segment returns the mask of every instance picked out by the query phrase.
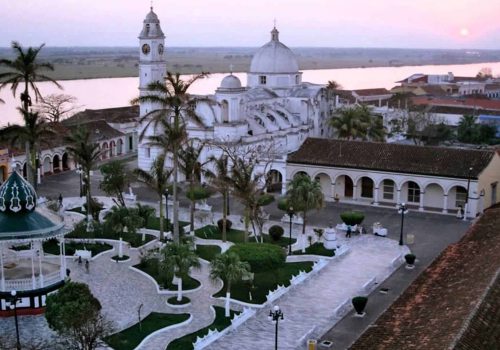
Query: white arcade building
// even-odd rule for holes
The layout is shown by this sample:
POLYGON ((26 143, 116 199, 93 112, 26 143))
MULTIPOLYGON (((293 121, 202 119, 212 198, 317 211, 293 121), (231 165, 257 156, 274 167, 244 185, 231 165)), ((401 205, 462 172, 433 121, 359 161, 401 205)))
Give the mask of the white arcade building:
MULTIPOLYGON (((225 77, 213 95, 205 96, 197 105, 196 111, 203 125, 187 120, 189 139, 195 138, 213 143, 235 143, 243 147, 268 147, 273 143, 275 152, 272 164, 267 170, 275 185, 285 191, 286 167, 286 155, 298 149, 307 137, 321 137, 327 134, 327 121, 334 102, 328 98, 325 86, 302 82, 302 76, 294 53, 279 40, 279 31, 273 27, 270 41, 260 48, 252 59, 250 70, 247 74, 247 87, 243 86, 240 80, 232 74, 225 77)), ((156 81, 163 81, 166 70, 165 39, 158 17, 151 8, 143 23, 143 28, 140 34, 140 94, 148 94, 147 85, 156 81)), ((139 145, 138 154, 139 167, 148 171, 160 150, 149 147, 146 137, 139 145)), ((221 151, 216 147, 206 147, 199 162, 203 163, 212 155, 218 156, 221 151)), ((153 103, 141 103, 140 108, 140 117, 155 109, 153 103)), ((144 135, 152 135, 156 132, 151 125, 144 135)))

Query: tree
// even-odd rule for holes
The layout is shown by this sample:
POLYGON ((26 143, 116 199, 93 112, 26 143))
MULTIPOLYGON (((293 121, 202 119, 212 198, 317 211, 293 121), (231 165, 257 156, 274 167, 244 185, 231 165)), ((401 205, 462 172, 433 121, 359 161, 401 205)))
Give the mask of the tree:
POLYGON ((67 145, 66 149, 76 162, 81 166, 84 173, 83 182, 84 180, 87 208, 87 213, 89 224, 92 217, 91 192, 91 186, 90 173, 100 158, 102 151, 97 143, 91 141, 91 136, 90 131, 85 128, 80 127, 73 129, 72 133, 66 138, 67 145))
POLYGON ((223 218, 222 233, 222 239, 225 243, 227 239, 227 225, 226 227, 228 208, 228 199, 230 187, 230 183, 228 169, 229 166, 228 161, 228 157, 225 153, 220 157, 210 156, 209 162, 213 164, 214 168, 213 172, 209 170, 205 171, 205 175, 213 188, 222 195, 222 201, 223 205, 222 214, 223 218))
POLYGON ((193 268, 199 269, 201 266, 198 257, 189 244, 172 242, 167 244, 161 251, 162 257, 160 260, 160 271, 164 272, 169 276, 173 276, 177 277, 178 287, 177 301, 182 301, 182 280, 189 276, 189 271, 193 268))
POLYGON ((145 227, 151 217, 154 217, 156 212, 154 208, 150 206, 141 204, 142 203, 137 202, 136 204, 136 208, 139 216, 144 219, 143 220, 143 226, 141 227, 145 227))
POLYGON ((484 79, 491 78, 493 77, 493 75, 491 67, 482 67, 478 73, 477 73, 476 77, 484 79))
POLYGON ((194 233, 194 222, 195 204, 197 200, 206 199, 209 195, 208 191, 199 188, 202 169, 202 164, 198 161, 205 144, 196 139, 192 139, 187 142, 180 148, 178 153, 179 161, 179 167, 189 184, 188 190, 186 194, 188 198, 191 202, 190 207, 190 231, 194 233))
POLYGON ((357 107, 357 111, 359 120, 359 124, 361 128, 361 136, 360 134, 362 140, 370 140, 374 141, 381 142, 385 141, 386 132, 385 128, 383 124, 383 116, 373 116, 372 111, 370 107, 366 105, 362 105, 357 107))
POLYGON ((41 113, 45 118, 52 122, 59 122, 66 117, 72 112, 79 108, 76 104, 77 100, 76 97, 70 95, 64 94, 51 94, 46 96, 42 97, 40 101, 36 107, 37 111, 41 113))
POLYGON ((457 132, 457 137, 460 142, 473 143, 477 136, 476 117, 471 115, 464 115, 460 120, 458 125, 457 132))
POLYGON ((144 102, 149 102, 160 107, 146 114, 139 122, 146 124, 140 135, 140 140, 147 138, 149 145, 160 148, 166 154, 172 154, 173 160, 173 235, 176 242, 180 242, 179 231, 179 222, 178 218, 179 214, 178 191, 178 175, 179 161, 178 152, 182 145, 187 139, 187 133, 185 123, 185 118, 191 118, 196 121, 201 122, 195 112, 197 100, 191 97, 187 92, 190 86, 196 81, 207 76, 207 73, 203 73, 193 76, 190 80, 186 81, 182 80, 179 73, 173 74, 168 71, 165 80, 165 84, 161 82, 154 82, 148 85, 148 89, 149 93, 132 100, 132 104, 136 104, 144 102), (146 133, 151 126, 159 134, 147 137, 146 133))
POLYGON ((37 112, 30 112, 26 110, 19 109, 23 117, 24 125, 9 125, 0 130, 0 139, 4 139, 9 140, 12 146, 17 147, 22 147, 23 144, 27 146, 27 151, 29 148, 29 153, 26 153, 27 164, 36 164, 37 154, 41 144, 48 143, 49 138, 56 133, 50 124, 37 112))
POLYGON ((124 207, 126 206, 125 200, 123 194, 128 182, 128 177, 126 173, 125 167, 123 162, 118 160, 114 160, 101 166, 100 169, 103 179, 99 185, 100 189, 110 196, 117 198, 118 204, 124 207))
POLYGON ((210 278, 214 281, 221 279, 224 283, 226 290, 225 317, 230 317, 230 303, 231 285, 241 280, 245 276, 250 275, 250 266, 248 262, 243 262, 237 254, 233 252, 227 252, 215 256, 210 265, 210 278))
POLYGON ((361 106, 347 107, 342 108, 337 111, 330 120, 330 126, 337 132, 337 137, 341 139, 352 140, 360 139, 365 140, 384 141, 386 132, 383 124, 383 120, 379 117, 372 116, 370 107, 362 104, 361 106))
POLYGON ((132 234, 136 234, 138 229, 143 226, 145 219, 139 215, 138 209, 134 208, 128 208, 121 206, 113 206, 109 212, 105 216, 106 223, 110 225, 114 230, 121 235, 126 227, 128 233, 132 234))
POLYGON ((342 89, 342 85, 337 82, 334 80, 329 80, 326 87, 329 90, 337 90, 342 89))
POLYGON ((112 325, 100 313, 101 307, 100 303, 92 294, 87 285, 82 283, 68 282, 54 294, 48 295, 46 301, 46 309, 45 316, 50 327, 59 333, 58 334, 70 340, 74 345, 76 349, 83 350, 94 350, 99 346, 104 344, 101 340, 112 332, 112 325))
POLYGON ((134 173, 138 178, 139 180, 143 181, 154 190, 157 194, 159 198, 160 231, 160 240, 163 241, 164 239, 164 219, 163 202, 163 198, 168 187, 168 180, 172 174, 172 170, 166 169, 165 166, 165 154, 161 154, 156 158, 151 167, 150 172, 147 172, 141 169, 135 169, 134 173))
MULTIPOLYGON (((45 70, 53 71, 54 69, 50 63, 40 62, 37 57, 39 53, 44 46, 44 43, 37 48, 30 47, 26 50, 17 42, 13 41, 11 46, 16 55, 15 60, 4 59, 0 59, 0 67, 4 66, 8 70, 0 75, 0 90, 10 84, 13 95, 15 96, 19 84, 24 85, 24 89, 20 96, 22 110, 28 112, 32 102, 30 94, 30 87, 33 92, 36 100, 42 97, 36 83, 41 80, 45 80, 50 82, 61 88, 62 88, 56 81, 41 72, 45 70)), ((30 183, 35 186, 34 168, 35 164, 33 160, 29 155, 33 153, 27 141, 25 147, 27 162, 27 176, 30 183)))
POLYGON ((298 174, 293 178, 288 187, 287 193, 288 203, 293 207, 295 212, 302 212, 303 216, 303 228, 302 233, 305 234, 307 221, 307 214, 309 210, 322 208, 324 204, 324 196, 322 192, 320 183, 316 180, 312 180, 308 175, 302 174, 298 174))

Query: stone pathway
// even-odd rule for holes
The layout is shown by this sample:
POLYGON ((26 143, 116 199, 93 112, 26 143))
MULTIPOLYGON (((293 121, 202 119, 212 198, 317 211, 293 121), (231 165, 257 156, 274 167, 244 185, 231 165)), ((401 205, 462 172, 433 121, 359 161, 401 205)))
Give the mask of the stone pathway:
MULTIPOLYGON (((385 278, 392 260, 400 255, 405 248, 401 248, 395 241, 368 235, 354 238, 349 241, 352 251, 340 258, 332 261, 321 271, 293 289, 274 304, 280 306, 284 314, 284 318, 279 329, 279 346, 280 350, 289 349, 303 349, 305 345, 301 341, 302 336, 306 341, 310 332, 321 334, 334 324, 333 313, 335 308, 347 299, 359 294, 362 285, 375 276, 385 278)), ((240 350, 271 349, 274 345, 274 324, 268 320, 270 306, 258 311, 257 314, 234 332, 223 337, 206 348, 215 350, 234 349, 236 345, 240 350)))

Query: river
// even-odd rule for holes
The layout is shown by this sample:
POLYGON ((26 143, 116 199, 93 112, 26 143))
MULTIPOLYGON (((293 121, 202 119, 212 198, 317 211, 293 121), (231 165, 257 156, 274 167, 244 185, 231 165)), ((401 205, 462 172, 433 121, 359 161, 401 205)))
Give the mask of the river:
MULTIPOLYGON (((395 82, 403 79, 415 73, 438 74, 445 74, 452 71, 456 76, 475 76, 482 67, 491 67, 494 74, 500 74, 500 61, 491 63, 486 63, 459 65, 438 65, 391 67, 361 68, 310 70, 303 71, 303 81, 313 83, 324 84, 331 80, 335 80, 346 89, 355 89, 384 87, 389 89, 395 86, 395 82)), ((82 108, 94 109, 127 106, 130 100, 138 95, 138 77, 114 78, 78 80, 59 81, 64 89, 60 90, 52 84, 45 82, 37 83, 42 95, 56 93, 62 93, 75 96, 78 100, 78 104, 82 108)), ((6 103, 0 105, 0 127, 9 123, 20 123, 20 113, 16 109, 20 104, 18 97, 14 98, 10 90, 6 87, 0 91, 0 96, 6 103)), ((226 74, 213 74, 209 78, 198 81, 192 87, 190 92, 194 94, 213 94, 226 74)), ((243 83, 246 84, 246 73, 236 73, 243 83)))

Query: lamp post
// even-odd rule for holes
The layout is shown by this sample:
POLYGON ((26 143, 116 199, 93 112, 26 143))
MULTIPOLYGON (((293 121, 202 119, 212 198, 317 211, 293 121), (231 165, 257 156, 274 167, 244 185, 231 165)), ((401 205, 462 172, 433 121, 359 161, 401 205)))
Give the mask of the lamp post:
POLYGON ((408 210, 404 202, 399 206, 398 211, 398 213, 401 214, 401 227, 400 236, 399 245, 403 245, 403 235, 404 217, 406 213, 407 215, 408 211, 408 210))
POLYGON ((21 299, 16 296, 17 294, 16 290, 12 290, 11 293, 12 298, 11 299, 11 303, 10 308, 14 310, 15 323, 16 333, 16 348, 17 350, 21 350, 20 338, 19 335, 19 329, 17 313, 17 302, 21 299))
POLYGON ((79 185, 80 191, 80 196, 81 198, 83 194, 82 177, 82 172, 83 174, 81 166, 78 166, 76 170, 76 171, 79 175, 80 183, 79 181, 80 187, 79 185))
POLYGON ((469 197, 470 187, 471 175, 473 168, 471 167, 469 167, 468 171, 467 182, 466 197, 465 201, 464 210, 463 220, 466 221, 467 219, 467 213, 468 209, 469 197))
POLYGON ((270 310, 269 315, 269 320, 275 322, 275 350, 279 349, 278 348, 278 329, 279 319, 283 320, 283 313, 280 309, 278 305, 275 305, 273 309, 274 310, 270 310))
POLYGON ((288 210, 288 214, 290 219, 289 224, 289 240, 290 238, 289 245, 289 255, 293 254, 292 253, 292 248, 291 250, 292 242, 292 220, 294 213, 293 207, 291 205, 288 210))

